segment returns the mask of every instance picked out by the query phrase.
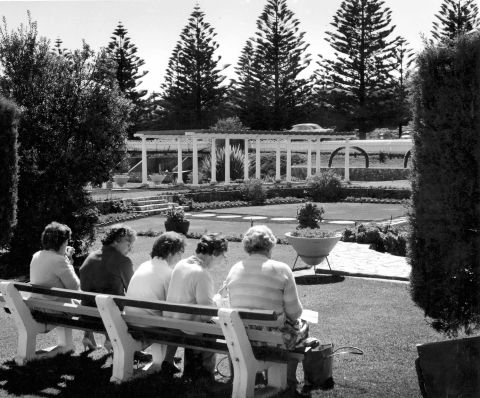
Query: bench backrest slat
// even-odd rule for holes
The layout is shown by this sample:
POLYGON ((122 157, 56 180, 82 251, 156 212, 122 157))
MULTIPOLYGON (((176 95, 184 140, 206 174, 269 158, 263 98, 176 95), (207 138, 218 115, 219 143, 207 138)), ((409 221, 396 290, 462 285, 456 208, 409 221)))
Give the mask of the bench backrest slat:
POLYGON ((31 298, 25 300, 25 304, 31 309, 38 310, 45 310, 57 311, 62 313, 66 313, 74 315, 82 315, 94 317, 101 318, 98 309, 95 307, 84 306, 71 303, 67 303, 61 302, 31 298))
POLYGON ((75 329, 88 330, 105 333, 104 325, 102 320, 98 318, 80 317, 69 317, 64 314, 59 314, 51 313, 40 311, 33 311, 32 315, 36 321, 43 324, 47 324, 75 329))
MULTIPOLYGON (((212 317, 218 315, 218 308, 200 305, 182 304, 175 304, 163 301, 136 300, 120 296, 111 295, 117 305, 122 306, 130 306, 139 308, 182 313, 194 315, 199 315, 212 317)), ((58 288, 51 288, 23 283, 15 282, 14 285, 20 291, 35 293, 57 297, 94 301, 96 294, 92 293, 58 288)), ((239 314, 242 319, 265 321, 274 321, 278 318, 277 314, 273 311, 240 309, 239 314)))

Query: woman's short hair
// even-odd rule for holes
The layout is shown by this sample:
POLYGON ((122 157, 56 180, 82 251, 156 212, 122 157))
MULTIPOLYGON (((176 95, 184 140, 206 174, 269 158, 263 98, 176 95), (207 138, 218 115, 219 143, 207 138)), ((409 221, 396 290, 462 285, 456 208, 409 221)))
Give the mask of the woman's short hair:
POLYGON ((121 224, 117 224, 112 226, 106 230, 103 237, 101 241, 103 245, 109 245, 125 237, 131 242, 135 241, 136 236, 136 232, 131 228, 125 225, 121 224))
POLYGON ((44 250, 53 250, 58 251, 64 242, 70 239, 71 235, 71 229, 67 225, 56 222, 52 222, 46 226, 41 236, 41 240, 42 246, 44 250))
POLYGON ((249 254, 257 252, 266 252, 272 250, 276 244, 277 240, 270 228, 264 225, 258 225, 250 228, 246 233, 242 241, 243 245, 245 251, 249 254))
POLYGON ((201 236, 200 240, 197 245, 196 252, 197 254, 201 254, 217 256, 222 254, 228 250, 228 242, 226 238, 222 235, 218 233, 212 233, 210 234, 206 234, 201 236))
POLYGON ((179 252, 183 252, 186 244, 186 240, 184 236, 176 232, 170 231, 162 234, 157 238, 153 245, 151 253, 151 258, 158 257, 165 259, 170 255, 174 255, 179 252))

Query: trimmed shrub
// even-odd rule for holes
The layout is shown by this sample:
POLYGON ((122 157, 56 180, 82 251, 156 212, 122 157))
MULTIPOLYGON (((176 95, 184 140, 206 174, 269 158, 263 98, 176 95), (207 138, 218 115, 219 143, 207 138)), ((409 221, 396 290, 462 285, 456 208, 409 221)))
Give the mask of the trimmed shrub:
POLYGON ((0 170, 3 170, 0 174, 0 248, 6 247, 9 243, 12 231, 16 223, 17 200, 18 190, 18 154, 17 131, 17 125, 19 118, 19 110, 15 103, 0 97, 0 170))
POLYGON ((261 205, 265 203, 266 197, 266 193, 265 189, 261 180, 252 179, 243 183, 240 188, 240 191, 242 199, 249 202, 254 205, 261 205))
POLYGON ((456 336, 460 330, 469 335, 480 328, 480 242, 479 238, 480 202, 479 172, 480 160, 480 90, 480 36, 478 32, 461 37, 447 46, 429 46, 417 58, 418 68, 413 88, 415 132, 412 165, 412 208, 410 216, 411 228, 409 259, 412 266, 411 281, 411 293, 413 301, 424 310, 425 316, 429 317, 433 328, 450 336, 456 336))
POLYGON ((328 202, 332 202, 340 200, 342 197, 342 187, 340 177, 334 172, 330 170, 326 171, 323 171, 319 174, 312 176, 307 179, 307 183, 306 190, 308 195, 315 201, 328 202))

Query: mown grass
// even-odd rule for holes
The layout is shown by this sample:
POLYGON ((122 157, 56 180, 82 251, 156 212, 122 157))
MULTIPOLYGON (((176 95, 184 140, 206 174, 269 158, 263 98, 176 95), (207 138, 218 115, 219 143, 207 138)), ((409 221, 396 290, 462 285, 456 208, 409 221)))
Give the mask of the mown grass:
MULTIPOLYGON (((414 366, 416 355, 415 344, 442 339, 426 323, 420 310, 414 306, 410 298, 407 284, 349 278, 335 282, 328 278, 310 275, 297 278, 299 294, 305 307, 320 312, 319 324, 311 326, 311 335, 318 337, 322 342, 333 342, 335 346, 352 345, 360 348, 366 353, 362 356, 347 355, 335 357, 333 373, 336 385, 331 391, 312 390, 312 397, 418 397, 419 393, 414 366)), ((212 392, 204 386, 193 386, 185 384, 178 378, 168 383, 156 374, 118 386, 110 384, 111 360, 103 349, 89 355, 79 354, 81 333, 74 332, 78 352, 72 356, 63 356, 20 367, 13 363, 15 344, 15 327, 11 318, 1 311, 0 316, 1 327, 0 332, 0 396, 63 397, 111 397, 119 398, 135 396, 150 397, 224 397, 230 395, 230 386, 221 379, 212 392)), ((136 243, 133 258, 135 265, 147 259, 154 238, 140 237, 136 243)), ((287 245, 281 245, 275 248, 274 258, 293 264, 295 254, 287 245)), ((229 266, 244 255, 240 243, 230 243, 229 266)), ((216 286, 220 286, 228 271, 228 266, 211 270, 216 286)), ((54 342, 53 332, 38 339, 42 348, 54 342)), ((192 254, 197 241, 189 240, 186 255, 192 254)), ((299 378, 303 377, 300 365, 298 373, 299 378)))

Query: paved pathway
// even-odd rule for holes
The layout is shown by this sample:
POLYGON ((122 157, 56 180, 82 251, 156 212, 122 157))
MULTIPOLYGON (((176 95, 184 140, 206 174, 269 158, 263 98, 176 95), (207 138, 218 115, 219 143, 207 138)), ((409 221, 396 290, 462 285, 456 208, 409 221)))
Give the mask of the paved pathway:
MULTIPOLYGON (((368 248, 370 246, 366 244, 348 243, 339 241, 328 257, 332 270, 344 272, 349 275, 408 281, 411 269, 410 265, 407 262, 405 257, 390 255, 392 254, 378 252, 368 248)), ((325 261, 315 268, 318 270, 328 270, 328 263, 325 261)), ((297 275, 308 274, 312 274, 312 270, 304 270, 294 271, 297 275)))

